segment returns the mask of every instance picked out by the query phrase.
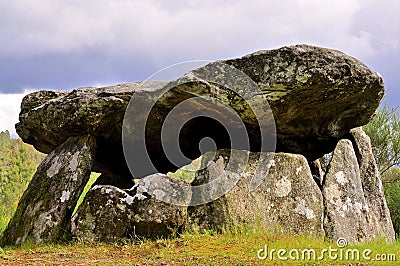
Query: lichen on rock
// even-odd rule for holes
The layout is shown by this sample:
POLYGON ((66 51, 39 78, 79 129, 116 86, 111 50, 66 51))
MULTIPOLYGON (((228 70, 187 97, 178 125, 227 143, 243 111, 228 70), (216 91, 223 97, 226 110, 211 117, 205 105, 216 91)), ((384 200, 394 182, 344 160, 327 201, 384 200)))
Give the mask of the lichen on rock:
POLYGON ((22 197, 17 208, 16 212, 9 223, 0 240, 0 246, 11 245, 21 245, 27 242, 34 243, 65 241, 69 239, 69 230, 72 213, 81 194, 85 185, 89 179, 90 173, 95 159, 96 143, 95 139, 89 135, 83 135, 79 137, 70 137, 62 144, 45 158, 38 168, 29 185, 22 197), (70 167, 71 161, 75 167, 70 167))
MULTIPOLYGON (((357 157, 350 140, 344 139, 339 141, 335 150, 327 172, 324 179, 322 190, 324 198, 325 214, 324 228, 328 239, 336 240, 340 238, 344 238, 351 243, 370 240, 379 237, 386 237, 388 241, 394 241, 394 232, 392 224, 387 221, 388 210, 386 204, 380 205, 378 209, 376 203, 370 200, 371 196, 365 188, 367 184, 372 189, 371 183, 366 183, 363 179, 367 178, 379 180, 379 174, 374 176, 366 176, 365 171, 361 172, 358 162, 357 157), (383 217, 381 213, 386 213, 383 217)), ((384 197, 382 192, 375 183, 373 197, 381 203, 385 202, 384 197)), ((366 146, 360 146, 360 140, 357 140, 358 149, 366 146)), ((367 159, 363 156, 362 160, 367 159)), ((357 133, 353 131, 353 134, 357 133)))
POLYGON ((181 229, 187 217, 187 206, 178 206, 166 203, 165 196, 173 189, 183 197, 190 201, 191 192, 189 184, 183 181, 174 180, 165 175, 157 174, 142 179, 133 187, 127 190, 123 190, 113 186, 107 185, 96 185, 89 191, 83 202, 72 220, 72 233, 75 238, 87 241, 95 242, 99 241, 104 242, 114 242, 123 239, 127 239, 136 237, 159 238, 166 238, 175 236, 181 229), (166 190, 170 191, 168 193, 164 192, 166 190))
MULTIPOLYGON (((183 101, 187 101, 185 111, 187 116, 195 114, 208 116, 210 109, 220 121, 225 121, 228 127, 235 128, 235 124, 219 111, 214 101, 200 105, 186 100, 195 97, 211 97, 232 108, 245 124, 251 145, 251 150, 256 152, 261 151, 257 121, 249 104, 265 99, 269 100, 270 110, 264 112, 262 122, 267 124, 276 123, 276 151, 305 155, 306 159, 314 160, 333 150, 338 140, 348 133, 350 129, 366 124, 372 117, 384 94, 384 85, 381 76, 357 60, 338 51, 306 45, 295 45, 272 50, 261 51, 238 58, 215 62, 190 72, 176 81, 170 83, 151 81, 147 81, 142 88, 140 83, 121 84, 102 88, 87 87, 75 89, 71 92, 45 91, 31 93, 23 99, 19 122, 15 128, 24 141, 35 146, 40 152, 49 153, 66 140, 69 136, 88 133, 96 137, 98 142, 97 157, 93 170, 118 179, 127 178, 127 182, 131 181, 130 172, 126 164, 121 143, 122 124, 131 97, 137 95, 145 102, 153 101, 157 92, 164 91, 166 84, 170 91, 158 99, 147 120, 147 128, 151 135, 147 142, 147 150, 157 170, 152 172, 145 171, 134 178, 140 178, 158 171, 164 173, 173 172, 183 165, 172 165, 164 154, 159 142, 161 127, 169 111, 183 101), (223 64, 235 68, 259 87, 262 95, 251 93, 245 87, 241 89, 244 99, 224 86, 223 80, 232 78, 231 73, 224 68, 219 69, 217 80, 221 80, 221 85, 204 77, 204 73, 213 64, 223 64), (270 111, 273 115, 273 122, 266 118, 271 117, 270 111)), ((201 155, 196 146, 190 140, 199 140, 204 132, 215 137, 217 149, 241 149, 237 147, 230 147, 223 127, 218 127, 208 119, 193 119, 189 127, 182 132, 181 150, 193 160, 201 155)), ((239 83, 245 86, 248 82, 240 79, 239 83)))
MULTIPOLYGON (((251 225, 266 231, 284 230, 297 234, 307 233, 319 236, 323 235, 322 221, 323 213, 323 204, 321 192, 313 179, 306 159, 300 155, 278 153, 274 154, 274 163, 270 165, 270 169, 260 185, 253 191, 249 191, 249 185, 259 164, 260 153, 250 153, 248 164, 243 172, 240 179, 233 189, 214 201, 203 205, 188 207, 188 217, 187 230, 203 232, 207 230, 214 229, 221 231, 228 230, 232 227, 251 225)), ((201 171, 201 179, 196 184, 204 183, 216 178, 226 170, 214 171, 210 167, 201 171)), ((230 152, 225 150, 217 151, 216 160, 221 160, 226 167, 230 157, 230 152)))
POLYGON ((66 91, 42 91, 31 93, 24 97, 16 130, 24 142, 31 144, 38 150, 49 154, 38 168, 15 213, 0 241, 0 245, 20 245, 24 243, 54 242, 71 239, 71 234, 79 240, 112 242, 135 236, 155 238, 175 236, 181 230, 202 232, 212 229, 222 232, 238 226, 259 227, 264 230, 317 235, 333 240, 344 237, 350 242, 362 241, 382 236, 394 241, 394 233, 369 139, 359 127, 369 122, 384 95, 384 84, 381 76, 353 58, 335 50, 305 45, 297 45, 266 51, 259 51, 240 58, 214 62, 189 72, 174 81, 148 81, 144 83, 130 83, 100 88, 88 87, 66 91), (170 128, 179 129, 179 148, 186 163, 204 154, 201 169, 197 171, 192 184, 172 179, 163 173, 172 172, 185 164, 181 161, 172 163, 164 150, 164 140, 176 138, 161 138, 164 123, 171 116, 174 120, 191 118, 182 128, 177 125, 170 128), (90 170, 101 173, 71 221, 72 211, 90 175, 90 170), (137 163, 132 166, 126 156, 127 149, 137 158, 149 158, 154 167, 147 168, 144 164, 137 163), (205 153, 198 144, 206 138, 213 139, 216 152, 205 153), (233 133, 245 128, 247 142, 240 138, 239 144, 231 141, 233 133), (152 103, 150 112, 130 112, 129 108, 148 104, 152 103), (333 152, 332 160, 324 160, 322 156, 333 152), (144 150, 138 149, 137 143, 145 143, 144 150), (141 101, 129 104, 133 96, 141 101), (169 116, 176 107, 180 113, 169 116), (144 130, 145 136, 132 134, 144 130), (198 193, 201 186, 208 193, 198 193), (233 78, 234 88, 227 85, 233 78), (138 126, 144 118, 144 129, 138 126), (131 142, 122 140, 126 134, 131 142), (268 139, 268 145, 264 145, 263 139, 268 139))

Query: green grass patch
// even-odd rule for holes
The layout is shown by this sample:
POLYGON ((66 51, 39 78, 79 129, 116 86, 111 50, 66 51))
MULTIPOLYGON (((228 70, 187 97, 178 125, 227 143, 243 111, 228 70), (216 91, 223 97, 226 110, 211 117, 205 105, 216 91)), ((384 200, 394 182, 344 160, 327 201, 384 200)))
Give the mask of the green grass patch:
POLYGON ((78 200, 78 201, 73 212, 73 216, 75 214, 78 209, 80 205, 83 201, 87 193, 97 179, 100 175, 99 173, 96 173, 92 172, 90 178, 78 200))
POLYGON ((133 241, 129 243, 120 242, 116 244, 98 244, 78 242, 67 245, 54 245, 26 246, 18 248, 5 248, 0 251, 0 264, 13 263, 45 264, 114 265, 350 265, 397 265, 400 261, 400 241, 388 245, 384 239, 356 245, 349 245, 340 249, 336 243, 326 242, 319 238, 304 236, 293 236, 277 234, 268 234, 251 231, 239 230, 243 233, 237 234, 233 233, 217 234, 211 231, 207 234, 186 233, 175 239, 161 239, 153 241, 143 239, 133 241), (345 258, 348 249, 352 254, 359 253, 361 258, 345 258), (315 250, 317 256, 308 258, 309 250, 315 250), (322 258, 322 250, 331 250, 331 258, 327 251, 322 258), (289 255, 290 251, 294 258, 298 252, 298 258, 292 259, 289 255), (370 259, 361 257, 366 253, 370 259), (263 251, 267 247, 268 257, 263 251), (302 255, 303 251, 307 251, 304 259, 302 255), (278 250, 287 250, 285 254, 278 250), (385 261, 378 261, 378 256, 385 261), (279 251, 281 259, 277 256, 279 251))
POLYGON ((167 175, 175 179, 182 180, 183 180, 190 183, 194 180, 196 171, 200 168, 201 164, 202 156, 192 161, 191 163, 180 168, 175 172, 168 172, 167 175))

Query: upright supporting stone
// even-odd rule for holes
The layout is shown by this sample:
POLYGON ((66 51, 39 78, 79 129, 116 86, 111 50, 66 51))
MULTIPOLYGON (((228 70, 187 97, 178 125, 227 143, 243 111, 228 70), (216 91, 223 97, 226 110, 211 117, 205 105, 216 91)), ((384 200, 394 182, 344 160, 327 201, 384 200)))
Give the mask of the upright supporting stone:
POLYGON ((325 218, 324 225, 327 239, 336 240, 340 238, 345 238, 349 243, 354 243, 371 239, 375 237, 370 227, 369 222, 370 212, 369 207, 365 198, 363 188, 360 177, 360 172, 356 156, 351 141, 344 139, 339 141, 334 152, 325 177, 322 189, 325 203, 325 218))
POLYGON ((59 241, 64 239, 68 234, 72 213, 80 195, 90 176, 91 169, 95 159, 96 143, 95 138, 89 135, 84 135, 77 137, 70 137, 45 158, 38 168, 27 189, 22 196, 15 214, 9 223, 0 240, 0 246, 13 245, 20 245, 24 243, 46 243, 59 241))
MULTIPOLYGON (((254 191, 249 191, 249 185, 256 172, 256 168, 258 164, 266 167, 267 162, 259 162, 259 153, 250 153, 248 163, 239 180, 233 188, 220 198, 206 204, 188 207, 188 221, 185 230, 204 232, 211 229, 222 231, 247 226, 267 231, 278 231, 295 234, 310 234, 320 236, 324 235, 322 222, 323 218, 323 205, 322 194, 312 176, 305 156, 283 153, 276 153, 266 176, 260 176, 264 180, 254 191)), ((237 173, 227 170, 226 165, 229 160, 230 150, 219 150, 213 161, 207 164, 206 168, 197 172, 195 179, 192 184, 199 185, 207 183, 221 175, 225 175, 230 178, 237 173)))
POLYGON ((386 237, 389 242, 395 241, 395 234, 388 207, 386 201, 378 168, 373 155, 370 138, 367 135, 361 128, 356 128, 351 130, 352 140, 354 148, 360 168, 360 175, 365 197, 370 210, 370 224, 377 237, 381 236, 386 237))

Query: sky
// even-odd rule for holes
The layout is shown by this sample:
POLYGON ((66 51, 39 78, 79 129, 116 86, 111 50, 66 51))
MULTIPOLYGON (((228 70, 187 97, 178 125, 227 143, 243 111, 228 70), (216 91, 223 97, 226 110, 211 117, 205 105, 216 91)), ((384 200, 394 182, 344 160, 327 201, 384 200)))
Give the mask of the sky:
POLYGON ((8 130, 15 136, 14 125, 17 121, 21 100, 26 93, 43 89, 71 90, 78 87, 111 85, 119 83, 144 80, 157 71, 170 65, 189 60, 213 60, 239 57, 258 50, 278 48, 283 46, 303 43, 336 49, 355 57, 383 76, 387 90, 384 102, 393 107, 400 105, 400 78, 397 73, 400 68, 400 0, 283 0, 277 1, 255 0, 193 0, 189 1, 169 0, 0 0, 0 130, 8 130))

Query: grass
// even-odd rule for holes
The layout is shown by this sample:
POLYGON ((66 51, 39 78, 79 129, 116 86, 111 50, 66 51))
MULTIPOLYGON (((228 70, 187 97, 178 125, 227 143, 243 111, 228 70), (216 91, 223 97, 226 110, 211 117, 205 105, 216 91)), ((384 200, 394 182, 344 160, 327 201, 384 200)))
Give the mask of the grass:
POLYGON ((192 161, 191 163, 180 168, 175 172, 168 172, 167 175, 171 177, 179 180, 183 180, 190 183, 194 180, 196 171, 199 169, 200 169, 203 156, 200 156, 200 157, 192 161))
MULTIPOLYGON (((301 236, 292 236, 273 233, 268 234, 246 228, 241 228, 232 232, 220 234, 210 231, 205 234, 185 233, 178 238, 153 240, 143 239, 134 239, 113 244, 95 243, 87 243, 79 241, 61 245, 54 244, 50 245, 44 245, 0 248, 0 265, 399 265, 400 259, 400 241, 388 245, 385 240, 379 240, 357 245, 347 246, 341 249, 334 243, 327 242, 315 237, 301 236), (348 250, 360 254, 360 259, 345 258, 348 250), (329 258, 329 253, 325 252, 324 258, 318 258, 324 249, 333 251, 332 255, 338 254, 338 258, 329 258), (278 260, 278 252, 281 248, 287 251, 283 255, 288 260, 278 260), (308 258, 308 252, 312 249, 316 251, 316 258, 308 258), (370 260, 362 257, 363 252, 371 250, 370 260), (387 261, 378 261, 374 258, 380 253, 387 261), (299 256, 297 260, 289 258, 289 254, 295 257, 299 256), (395 257, 396 261, 392 260, 389 255, 395 257), (259 259, 257 254, 261 255, 264 259, 259 259), (263 251, 267 247, 267 254, 263 251), (342 252, 342 259, 340 259, 340 252, 342 252)), ((85 188, 77 204, 76 210, 86 194, 99 175, 92 174, 89 182, 85 188)), ((0 231, 7 225, 8 219, 1 217, 0 222, 0 231)))
POLYGON ((136 239, 129 243, 123 242, 116 244, 98 244, 78 242, 65 245, 51 245, 25 246, 16 248, 7 247, 0 250, 0 265, 21 265, 25 264, 38 265, 169 265, 350 265, 398 265, 400 258, 400 242, 389 244, 382 240, 351 246, 341 249, 334 243, 325 242, 321 239, 304 236, 294 236, 258 233, 248 230, 238 234, 231 233, 217 234, 210 232, 206 234, 190 234, 186 233, 175 239, 164 239, 156 240, 136 239), (327 253, 323 260, 303 260, 300 255, 298 260, 278 260, 276 250, 273 256, 261 261, 257 256, 257 252, 261 249, 267 244, 269 252, 273 249, 299 250, 300 254, 304 250, 314 249, 319 255, 323 249, 334 248, 345 253, 347 249, 356 249, 361 255, 364 250, 370 249, 372 253, 369 257, 374 258, 376 254, 392 254, 396 256, 397 262, 389 261, 382 262, 365 260, 330 259, 327 253))
MULTIPOLYGON (((73 212, 73 216, 75 214, 78 208, 83 201, 84 198, 89 190, 100 175, 101 174, 92 172, 90 178, 78 200, 78 201, 73 212)), ((1 234, 1 230, 0 232, 1 234)))

